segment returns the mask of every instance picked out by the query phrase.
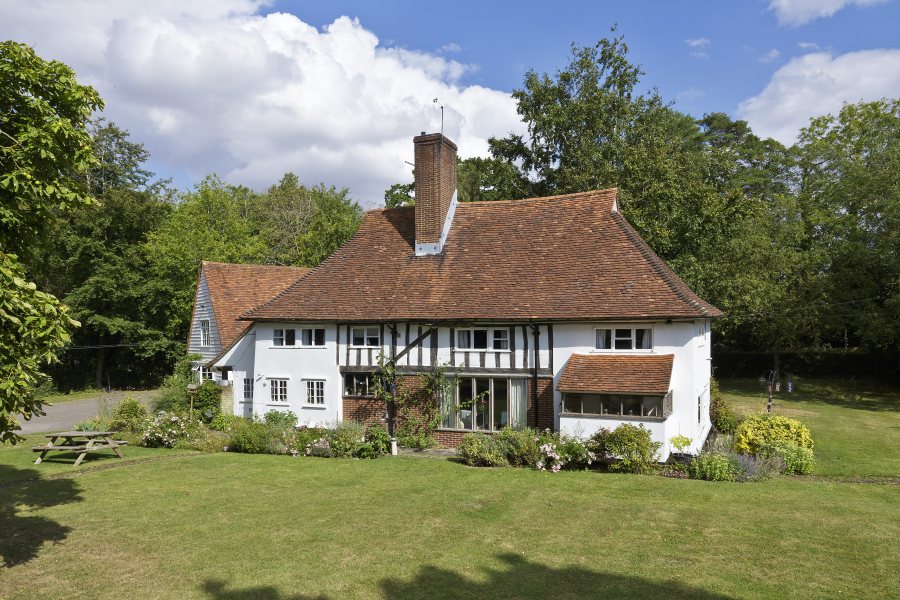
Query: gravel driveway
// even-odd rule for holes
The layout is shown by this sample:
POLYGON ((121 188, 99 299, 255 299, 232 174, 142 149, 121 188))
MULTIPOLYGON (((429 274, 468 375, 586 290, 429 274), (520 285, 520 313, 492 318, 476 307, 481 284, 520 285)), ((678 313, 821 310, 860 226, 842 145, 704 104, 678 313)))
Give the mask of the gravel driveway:
POLYGON ((111 410, 126 397, 132 397, 140 401, 149 408, 151 400, 156 396, 158 390, 143 390, 141 391, 113 391, 108 393, 103 391, 98 391, 96 397, 65 402, 44 406, 46 415, 22 422, 22 434, 53 432, 72 430, 76 423, 93 418, 98 414, 104 401, 111 410))

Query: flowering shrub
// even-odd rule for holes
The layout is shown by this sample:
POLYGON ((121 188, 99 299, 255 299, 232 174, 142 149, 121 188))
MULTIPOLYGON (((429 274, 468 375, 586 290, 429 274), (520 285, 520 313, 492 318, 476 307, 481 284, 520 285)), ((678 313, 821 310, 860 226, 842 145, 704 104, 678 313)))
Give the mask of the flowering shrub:
POLYGON ((646 473, 652 470, 656 462, 656 456, 662 444, 658 442, 652 441, 650 431, 641 425, 635 426, 624 422, 613 430, 601 429, 591 437, 586 446, 596 457, 605 459, 609 464, 609 470, 618 472, 637 473, 646 473))
POLYGON ((509 462, 506 455, 505 447, 497 436, 489 435, 478 432, 464 435, 457 449, 458 456, 468 465, 475 466, 490 467, 507 466, 509 462))
POLYGON ((560 471, 564 463, 563 459, 555 442, 550 442, 540 445, 541 458, 535 465, 538 470, 545 471, 549 470, 551 472, 556 473, 560 471))
POLYGON ((508 463, 513 466, 535 466, 542 457, 540 449, 542 436, 552 440, 550 435, 542 433, 534 429, 516 430, 506 426, 495 436, 506 455, 508 463))
POLYGON ((233 427, 243 418, 220 412, 219 414, 215 415, 208 425, 209 428, 214 431, 225 432, 231 432, 233 427))
POLYGON ((316 456, 331 457, 331 448, 328 439, 325 437, 320 437, 311 440, 310 442, 305 445, 304 452, 305 456, 316 456))
POLYGON ((172 413, 163 412, 159 413, 148 423, 141 440, 141 445, 148 447, 163 447, 172 448, 180 441, 188 439, 199 431, 199 424, 185 416, 172 413))

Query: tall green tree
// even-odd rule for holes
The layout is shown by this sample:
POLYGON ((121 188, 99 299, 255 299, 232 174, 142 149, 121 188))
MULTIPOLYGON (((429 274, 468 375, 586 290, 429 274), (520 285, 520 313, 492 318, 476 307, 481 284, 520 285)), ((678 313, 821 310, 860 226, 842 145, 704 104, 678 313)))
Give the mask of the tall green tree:
POLYGON ((59 349, 69 341, 68 329, 77 324, 54 296, 40 291, 27 279, 18 255, 35 237, 49 213, 91 203, 92 199, 77 177, 96 164, 88 130, 91 113, 103 107, 100 97, 92 88, 78 84, 74 72, 61 62, 43 60, 27 45, 3 41, 0 45, 0 441, 17 441, 18 416, 30 417, 41 412, 41 402, 34 398, 33 390, 39 380, 41 365, 56 360, 59 349))

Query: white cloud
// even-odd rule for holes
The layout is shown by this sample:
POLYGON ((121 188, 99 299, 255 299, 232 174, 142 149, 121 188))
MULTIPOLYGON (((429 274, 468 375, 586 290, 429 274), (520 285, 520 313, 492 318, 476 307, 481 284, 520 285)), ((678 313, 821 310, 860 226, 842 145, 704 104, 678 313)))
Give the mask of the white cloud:
POLYGON ((846 6, 855 5, 863 7, 881 3, 887 0, 772 0, 769 5, 769 9, 774 11, 780 25, 799 26, 816 19, 831 16, 846 6))
POLYGON ((806 50, 820 50, 821 48, 818 43, 810 42, 798 42, 797 45, 800 48, 806 50))
POLYGON ((392 183, 411 180, 412 137, 423 130, 438 131, 441 111, 431 101, 438 96, 445 108, 445 133, 458 143, 462 156, 483 155, 487 150, 487 137, 525 130, 508 93, 479 86, 462 86, 459 79, 474 67, 434 54, 381 46, 376 35, 351 18, 341 17, 320 31, 287 13, 258 14, 265 2, 250 0, 168 0, 115 2, 34 0, 28 3, 0 3, 0 36, 33 44, 41 57, 59 59, 75 68, 81 81, 96 86, 106 102, 106 116, 131 132, 134 140, 145 143, 159 167, 188 174, 196 180, 213 170, 229 181, 260 189, 276 181, 285 171, 294 171, 306 182, 349 186, 354 197, 368 208, 383 202, 383 191, 392 183))
POLYGON ((778 59, 781 55, 780 51, 774 48, 767 53, 759 58, 759 62, 766 63, 773 62, 778 59))
POLYGON ((844 102, 874 101, 884 97, 900 97, 900 49, 878 49, 852 52, 837 56, 822 52, 812 53, 793 59, 775 72, 766 87, 757 95, 741 102, 737 111, 740 118, 747 120, 757 134, 763 137, 772 137, 786 144, 794 142, 801 127, 807 126, 811 117, 838 112, 844 102))
POLYGON ((445 44, 438 49, 438 53, 458 53, 462 51, 462 47, 458 44, 454 42, 452 42, 445 44))
POLYGON ((712 42, 707 38, 689 38, 684 41, 690 47, 701 47, 709 45, 712 42))

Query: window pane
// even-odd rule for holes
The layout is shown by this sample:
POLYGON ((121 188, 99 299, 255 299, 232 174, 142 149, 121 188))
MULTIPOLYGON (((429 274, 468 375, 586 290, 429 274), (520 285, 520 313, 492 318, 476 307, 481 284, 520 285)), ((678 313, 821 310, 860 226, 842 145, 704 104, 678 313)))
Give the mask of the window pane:
POLYGON ((650 396, 644 396, 642 399, 642 416, 658 417, 662 417, 662 397, 650 396))
POLYGON ((493 349, 498 350, 509 350, 508 330, 493 330, 493 349))
POLYGON ((284 331, 281 329, 275 329, 273 333, 273 345, 278 346, 282 346, 284 342, 284 331))
POLYGON ((636 329, 636 348, 641 349, 652 349, 652 330, 648 328, 644 329, 636 329))
POLYGON ((473 340, 475 349, 487 349, 487 330, 481 329, 473 330, 473 340))
POLYGON ((464 429, 471 429, 473 424, 473 419, 472 417, 474 408, 473 403, 474 394, 473 393, 473 383, 471 378, 462 378, 459 383, 459 402, 460 406, 458 423, 457 427, 464 429))
POLYGON ((602 397, 598 395, 584 395, 582 399, 582 414, 602 414, 602 397))
POLYGON ((509 414, 508 381, 504 378, 493 379, 493 430, 499 430, 510 425, 509 414))
POLYGON ((476 403, 475 410, 475 428, 479 430, 488 430, 490 427, 490 379, 486 378, 475 378, 476 394, 479 398, 476 403))
POLYGON ((617 415, 621 415, 621 401, 619 396, 607 396, 602 400, 603 414, 617 415))
POLYGON ((564 394, 564 412, 568 413, 577 414, 581 414, 581 406, 582 396, 579 394, 564 394))
POLYGON ((607 329, 597 329, 596 332, 596 349, 612 349, 611 340, 611 330, 607 329))
POLYGON ((243 390, 243 394, 244 400, 248 401, 252 400, 253 396, 253 382, 252 378, 244 378, 243 390))
POLYGON ((324 346, 325 344, 324 338, 325 338, 325 329, 314 329, 314 338, 313 343, 317 346, 324 346))
POLYGON ((457 347, 460 349, 466 349, 471 348, 471 332, 468 330, 458 330, 457 333, 457 347))
POLYGON ((633 349, 632 336, 632 329, 615 329, 615 349, 633 349))
POLYGON ((365 330, 362 328, 353 328, 352 331, 352 339, 351 344, 354 346, 365 346, 365 330))
POLYGON ((457 390, 451 389, 446 391, 442 398, 442 404, 441 409, 443 417, 442 425, 446 428, 457 428, 457 414, 456 391, 457 390))
POLYGON ((623 411, 623 415, 637 416, 641 416, 641 398, 637 396, 623 396, 622 399, 623 411))
POLYGON ((514 378, 510 380, 510 395, 511 414, 513 415, 512 426, 518 428, 524 428, 527 424, 527 411, 526 380, 523 378, 514 378))
POLYGON ((312 346, 312 329, 301 329, 301 344, 304 346, 312 346))
POLYGON ((371 327, 366 329, 366 346, 376 346, 380 345, 380 333, 378 327, 371 327))

